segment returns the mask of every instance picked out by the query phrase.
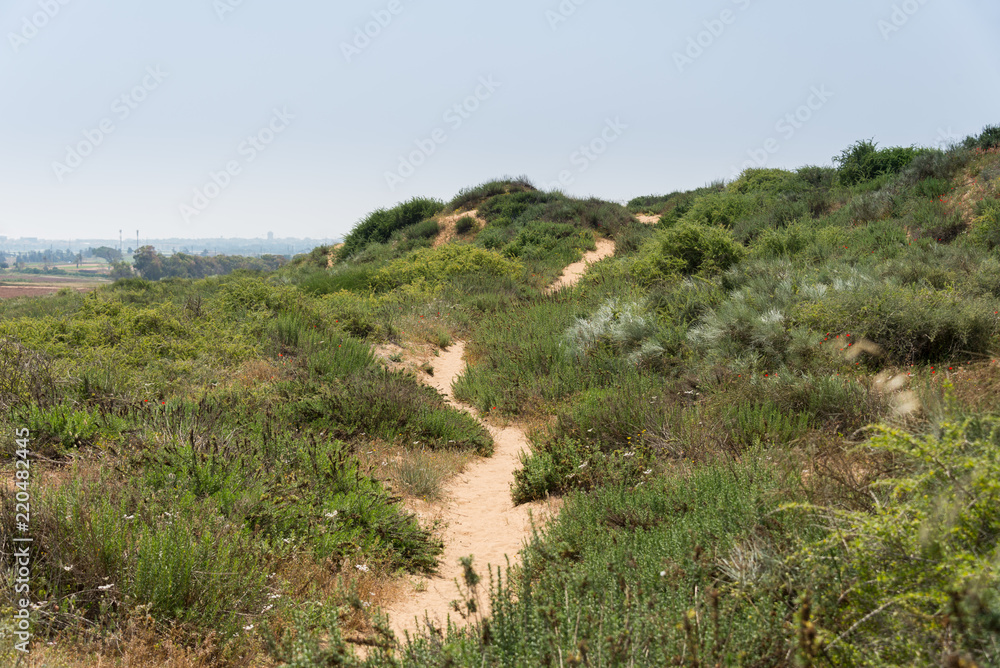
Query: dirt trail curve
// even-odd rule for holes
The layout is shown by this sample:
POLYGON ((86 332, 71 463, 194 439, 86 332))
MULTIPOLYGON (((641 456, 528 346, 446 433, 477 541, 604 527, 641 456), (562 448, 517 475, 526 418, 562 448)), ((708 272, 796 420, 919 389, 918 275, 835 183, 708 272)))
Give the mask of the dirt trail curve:
POLYGON ((557 280, 547 287, 545 293, 551 294, 565 287, 574 285, 584 274, 588 265, 601 260, 614 254, 615 250, 615 242, 607 239, 596 239, 596 250, 585 253, 583 259, 567 266, 557 280))
MULTIPOLYGON (((443 506, 436 515, 446 525, 441 535, 444 545, 438 575, 431 577, 422 577, 403 591, 400 599, 387 608, 393 630, 402 641, 405 631, 412 633, 420 628, 426 616, 441 625, 450 614, 454 622, 461 622, 460 616, 451 609, 451 602, 460 597, 456 582, 461 582, 463 573, 459 558, 471 555, 477 572, 486 580, 486 566, 505 566, 507 557, 514 564, 523 544, 530 537, 532 518, 539 526, 559 509, 559 501, 538 502, 515 507, 511 501, 510 488, 519 465, 519 453, 529 448, 524 430, 516 426, 497 428, 483 423, 494 438, 496 448, 492 457, 474 462, 448 485, 443 506)), ((444 395, 448 404, 474 415, 474 409, 455 400, 452 393, 452 383, 464 370, 464 342, 458 341, 434 360, 434 375, 425 381, 444 395)), ((573 284, 579 280, 587 265, 614 254, 614 242, 602 239, 597 241, 597 250, 587 253, 582 261, 568 266, 561 277, 549 287, 550 292, 573 284)))

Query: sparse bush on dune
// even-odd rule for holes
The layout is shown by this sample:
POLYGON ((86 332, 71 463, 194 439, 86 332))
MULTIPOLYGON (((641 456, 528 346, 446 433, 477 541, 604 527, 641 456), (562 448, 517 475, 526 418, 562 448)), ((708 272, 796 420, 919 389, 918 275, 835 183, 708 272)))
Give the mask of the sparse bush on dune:
POLYGON ((451 200, 447 207, 447 211, 455 211, 471 209, 493 197, 500 195, 518 192, 528 192, 536 190, 531 181, 525 176, 515 178, 505 177, 495 180, 486 182, 474 187, 464 188, 451 200))
POLYGON ((764 205, 764 194, 755 192, 749 193, 731 192, 727 190, 704 195, 696 199, 689 210, 678 221, 711 226, 731 227, 740 220, 761 211, 764 205))
POLYGON ((392 262, 379 270, 372 280, 372 285, 378 289, 389 289, 422 279, 429 282, 440 281, 462 274, 484 274, 498 277, 516 277, 522 273, 523 267, 520 262, 506 258, 497 253, 468 245, 447 244, 434 249, 424 249, 416 251, 408 256, 392 262))
POLYGON ((394 232, 405 229, 422 222, 444 209, 444 204, 438 200, 422 198, 414 198, 391 209, 379 209, 366 216, 345 238, 340 254, 340 258, 348 258, 362 250, 366 245, 374 243, 383 243, 389 240, 394 232))
POLYGON ((457 234, 462 235, 478 228, 478 224, 474 218, 470 216, 464 216, 457 221, 455 227, 457 234))
POLYGON ((719 228, 682 222, 662 232, 659 238, 661 251, 665 257, 680 261, 679 269, 682 273, 689 274, 701 271, 719 271, 727 269, 741 260, 745 254, 745 249, 733 239, 729 232, 719 228))
POLYGON ((838 167, 838 178, 840 183, 846 186, 851 186, 883 176, 897 174, 905 168, 918 156, 928 153, 930 149, 918 149, 914 147, 896 147, 879 149, 873 140, 862 140, 843 150, 840 155, 833 158, 838 167))

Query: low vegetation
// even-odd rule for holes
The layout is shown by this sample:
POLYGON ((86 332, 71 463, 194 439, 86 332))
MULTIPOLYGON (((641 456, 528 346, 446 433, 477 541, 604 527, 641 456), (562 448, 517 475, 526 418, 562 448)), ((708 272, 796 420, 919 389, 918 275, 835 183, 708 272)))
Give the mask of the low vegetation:
MULTIPOLYGON (((150 665, 647 666, 988 666, 1000 663, 1000 468, 1000 256, 1000 131, 989 128, 945 150, 854 143, 828 167, 747 170, 734 181, 617 204, 536 190, 526 179, 501 179, 462 191, 451 203, 416 199, 366 217, 339 250, 321 248, 272 272, 199 279, 123 280, 90 293, 0 303, 0 424, 9 443, 18 427, 32 431, 35 630, 44 641, 114 659, 143 657, 150 665), (388 343, 441 350, 465 340, 469 366, 453 388, 457 398, 484 414, 534 425, 511 493, 516 503, 560 495, 561 513, 532 536, 515 568, 468 561, 452 625, 396 639, 377 609, 391 598, 385 582, 434 569, 442 551, 433 529, 407 511, 407 500, 438 498, 453 471, 494 447, 488 432, 408 372, 391 371, 376 352, 388 343), (544 287, 602 237, 616 241, 616 255, 592 266, 579 284, 548 295, 544 287), (434 247, 441 214, 473 210, 456 239, 434 247), (658 215, 657 225, 643 225, 632 214, 658 215)), ((4 584, 12 578, 13 497, 5 494, 0 507, 4 584)), ((434 373, 432 351, 420 373, 434 373)), ((7 634, 0 655, 12 656, 7 634)))

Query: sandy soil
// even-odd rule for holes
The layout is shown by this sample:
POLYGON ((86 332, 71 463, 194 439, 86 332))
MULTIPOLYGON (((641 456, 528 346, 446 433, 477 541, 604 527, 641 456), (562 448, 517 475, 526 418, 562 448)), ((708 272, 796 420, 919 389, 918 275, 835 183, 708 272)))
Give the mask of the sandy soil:
MULTIPOLYGON (((524 431, 517 426, 498 428, 484 424, 495 440, 496 448, 492 457, 474 462, 447 486, 444 503, 436 505, 417 503, 415 508, 426 525, 438 519, 446 525, 441 534, 445 547, 437 576, 416 578, 401 592, 402 598, 386 609, 398 638, 404 638, 404 631, 416 632, 425 616, 442 625, 451 614, 454 621, 461 622, 461 618, 451 609, 451 602, 460 598, 457 582, 461 582, 463 573, 459 558, 471 555, 477 572, 487 581, 487 565, 505 566, 507 558, 514 564, 524 542, 531 534, 532 517, 539 526, 558 509, 558 500, 513 506, 510 495, 515 470, 519 467, 519 452, 529 449, 524 431)), ((455 401, 450 386, 464 369, 464 342, 458 341, 434 360, 434 376, 424 378, 425 382, 439 390, 451 406, 473 413, 473 408, 455 401)))
MULTIPOLYGON (((495 451, 492 457, 475 461, 447 485, 443 502, 436 504, 415 501, 411 507, 420 517, 425 526, 438 522, 444 527, 440 534, 445 546, 437 575, 414 578, 401 589, 399 598, 385 609, 398 638, 402 639, 407 631, 414 633, 427 618, 439 627, 450 617, 459 624, 463 619, 452 610, 451 602, 460 599, 463 571, 459 558, 472 555, 474 568, 484 580, 480 602, 484 607, 489 604, 485 585, 488 581, 487 566, 500 567, 516 563, 520 549, 531 535, 532 524, 540 527, 559 510, 561 499, 555 499, 515 507, 511 500, 510 489, 520 462, 519 455, 529 448, 524 428, 516 425, 497 427, 480 420, 495 439, 495 451)), ((464 342, 458 341, 433 360, 434 376, 421 375, 422 380, 442 393, 448 404, 475 415, 474 409, 455 400, 451 386, 465 369, 464 342)), ((587 252, 580 262, 569 265, 547 291, 552 292, 576 283, 591 264, 614 254, 615 244, 612 240, 598 239, 596 251, 587 252)), ((459 216, 450 221, 452 231, 459 216)), ((460 215, 475 215, 474 211, 460 215)))
MULTIPOLYGON (((33 284, 31 285, 0 285, 0 299, 9 299, 23 297, 33 297, 42 296, 55 293, 67 286, 63 285, 45 285, 33 284)), ((92 285, 90 286, 68 286, 80 292, 88 291, 96 287, 92 285)))
POLYGON ((660 220, 660 216, 655 215, 643 214, 635 214, 635 216, 641 223, 649 225, 654 225, 658 224, 660 220))
POLYGON ((441 230, 432 245, 435 248, 451 241, 457 236, 455 225, 458 220, 464 217, 468 216, 476 219, 479 224, 480 229, 485 226, 485 221, 478 217, 478 211, 475 209, 444 216, 438 220, 441 230))
POLYGON ((558 279, 546 289, 546 293, 551 294, 561 289, 575 284, 584 274, 588 265, 601 260, 614 254, 615 248, 614 241, 606 239, 597 239, 596 244, 596 250, 585 253, 581 261, 568 265, 558 279))

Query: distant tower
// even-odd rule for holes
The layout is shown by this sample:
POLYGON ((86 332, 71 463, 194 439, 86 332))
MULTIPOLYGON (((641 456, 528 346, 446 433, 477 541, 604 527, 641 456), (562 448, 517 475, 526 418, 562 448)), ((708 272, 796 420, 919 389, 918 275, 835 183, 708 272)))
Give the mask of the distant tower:
POLYGON ((268 241, 273 241, 274 236, 273 232, 269 231, 267 234, 267 237, 268 241))

